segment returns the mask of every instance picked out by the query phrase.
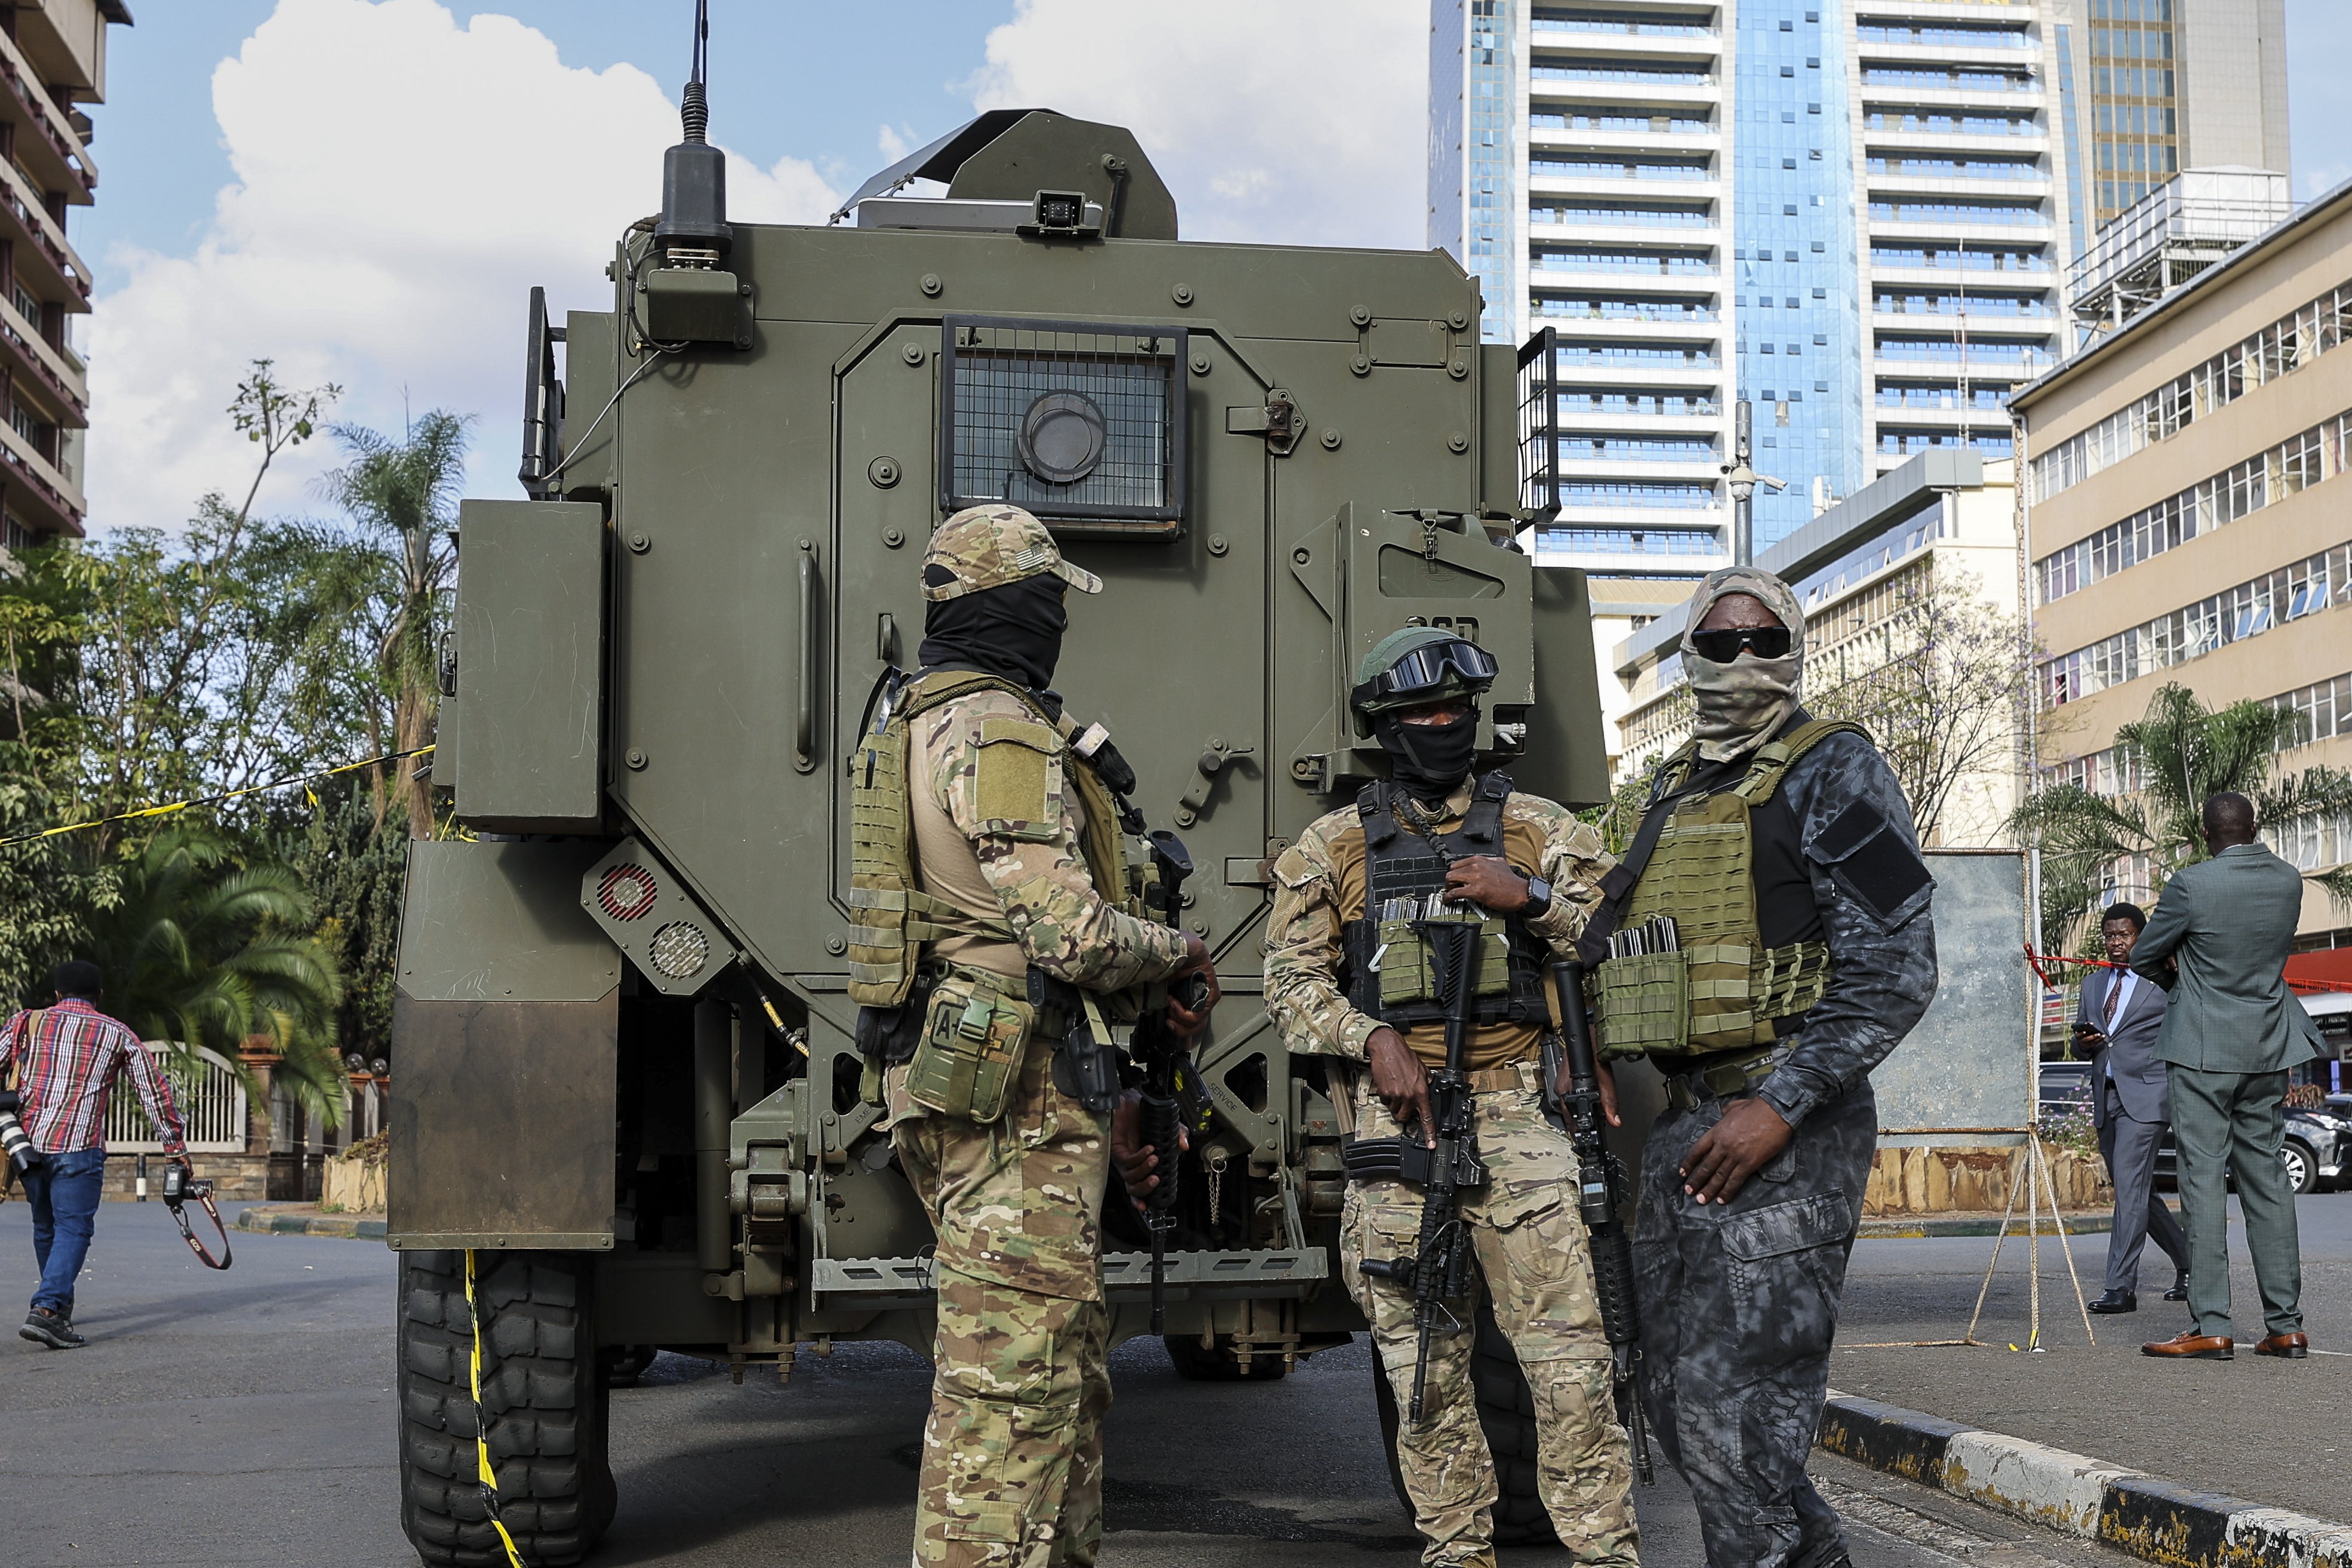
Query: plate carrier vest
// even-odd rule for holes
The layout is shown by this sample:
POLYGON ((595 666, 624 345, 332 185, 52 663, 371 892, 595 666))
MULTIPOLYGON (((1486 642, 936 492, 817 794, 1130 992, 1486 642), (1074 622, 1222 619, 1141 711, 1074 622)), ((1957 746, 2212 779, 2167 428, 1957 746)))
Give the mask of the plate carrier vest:
MULTIPOLYGON (((1424 837, 1400 825, 1395 813, 1393 784, 1378 782, 1360 792, 1357 805, 1365 837, 1365 910, 1347 926, 1343 939, 1348 997, 1357 1009, 1399 1030, 1444 1020, 1445 1012, 1423 940, 1411 927, 1419 909, 1444 888, 1447 867, 1456 858, 1505 854, 1501 815, 1513 781, 1500 771, 1478 776, 1461 827, 1452 833, 1424 837)), ((1540 1021, 1549 1017, 1540 981, 1547 945, 1516 918, 1482 913, 1475 905, 1461 905, 1435 917, 1476 921, 1482 929, 1475 1022, 1479 1026, 1540 1021)))
POLYGON ((1813 940, 1766 948, 1759 931, 1753 868, 1753 809, 1770 799, 1790 766, 1819 742, 1838 732, 1866 733, 1853 723, 1815 719, 1759 749, 1746 774, 1731 788, 1675 802, 1673 798, 1696 761, 1696 742, 1687 742, 1663 765, 1652 795, 1653 811, 1666 802, 1667 816, 1616 925, 1622 930, 1659 916, 1675 921, 1678 949, 1609 959, 1599 969, 1596 984, 1601 1050, 1605 1056, 1688 1057, 1773 1044, 1776 1020, 1803 1013, 1822 996, 1832 972, 1827 944, 1813 940))
POLYGON ((870 729, 850 758, 852 795, 849 963, 849 996, 862 1007, 896 1008, 905 1001, 915 979, 919 949, 927 942, 961 934, 1014 943, 1018 934, 1003 917, 974 917, 919 887, 909 803, 912 721, 956 698, 994 689, 1012 695, 1065 739, 1060 763, 1087 817, 1081 847, 1093 886, 1113 907, 1140 914, 1141 899, 1129 888, 1117 805, 1096 770, 1070 743, 1077 727, 1048 712, 1027 689, 1009 679, 976 672, 920 673, 898 688, 884 722, 870 729))

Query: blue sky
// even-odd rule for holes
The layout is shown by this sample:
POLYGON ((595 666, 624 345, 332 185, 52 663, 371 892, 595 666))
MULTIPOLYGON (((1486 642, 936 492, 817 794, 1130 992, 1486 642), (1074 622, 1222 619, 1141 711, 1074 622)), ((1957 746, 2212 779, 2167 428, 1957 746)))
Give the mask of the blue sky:
MULTIPOLYGON (((677 139, 675 100, 689 53, 690 0, 143 0, 137 26, 110 34, 110 104, 96 108, 99 205, 74 211, 73 237, 99 283, 88 333, 94 403, 87 480, 92 528, 177 524, 205 489, 242 488, 245 444, 225 439, 219 410, 250 359, 268 355, 295 384, 341 384, 340 416, 390 429, 409 411, 443 406, 479 416, 470 494, 512 495, 514 393, 524 291, 545 283, 557 309, 602 306, 601 268, 620 226, 656 205, 660 148, 677 139)), ((751 221, 818 221, 859 178, 988 106, 1038 103, 1132 128, 1176 194, 1187 237, 1265 243, 1423 245, 1427 0, 713 0, 712 138, 729 149, 734 216, 751 221)), ((2294 190, 2305 198, 2352 175, 2352 0, 2288 0, 2294 190)), ((335 453, 322 441, 292 457, 264 504, 298 510, 335 453)))
MULTIPOLYGON (((1013 15, 1012 0, 859 0, 850 6, 800 0, 717 0, 710 75, 716 128, 734 148, 765 165, 788 153, 810 160, 843 184, 883 165, 877 137, 883 123, 912 128, 915 146, 970 118, 971 92, 958 89, 981 68, 987 32, 1013 15)), ((213 113, 212 74, 276 8, 277 0, 154 0, 134 7, 136 26, 114 29, 110 39, 109 106, 96 110, 100 205, 77 214, 76 241, 107 289, 123 280, 109 252, 122 244, 169 253, 194 246, 212 216, 215 194, 233 175, 213 113)), ((566 63, 598 69, 626 60, 648 70, 674 97, 686 74, 691 7, 673 0, 509 0, 509 4, 449 5, 461 24, 486 11, 515 17, 554 38, 566 63)), ((483 154, 528 160, 556 154, 554 147, 484 148, 483 154)))

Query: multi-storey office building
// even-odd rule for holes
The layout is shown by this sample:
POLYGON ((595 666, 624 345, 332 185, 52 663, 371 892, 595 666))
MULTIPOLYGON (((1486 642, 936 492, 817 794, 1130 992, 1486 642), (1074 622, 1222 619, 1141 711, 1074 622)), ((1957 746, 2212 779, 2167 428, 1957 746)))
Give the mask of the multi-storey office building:
POLYGON ((2284 173, 2288 168, 2284 0, 2051 0, 2070 181, 2080 194, 2068 248, 2076 256, 2086 250, 2092 235, 2176 174, 2192 168, 2242 167, 2284 173))
MULTIPOLYGON (((2133 759, 2116 746, 2116 728, 2141 717, 2164 682, 2186 684, 2210 708, 2249 698, 2293 709, 2304 722, 2278 767, 2352 766, 2352 184, 2318 199, 2018 393, 2013 403, 2028 460, 2027 549, 2041 657, 2039 763, 2046 773, 2106 794, 2136 789, 2133 759)), ((2273 847, 2309 871, 2352 862, 2352 821, 2275 837, 2273 847)), ((2315 944, 2350 937, 2346 915, 2315 889, 2306 894, 2301 929, 2315 944)), ((2119 888, 2147 879, 2119 868, 2119 888)))
POLYGON ((2008 451, 2005 392, 2047 365, 2060 344, 2059 287, 2072 212, 2049 88, 2058 61, 2047 0, 1434 0, 1431 236, 1485 279, 1491 336, 1520 340, 1547 324, 1559 330, 1563 427, 1561 516, 1538 537, 1539 559, 1618 574, 1697 574, 1729 560, 1728 502, 1722 481, 1736 398, 1757 405, 1755 467, 1787 484, 1756 495, 1755 539, 1759 551, 1805 525, 1819 510, 1924 448, 1958 445, 1996 458, 2008 451))
POLYGON ((89 310, 92 275, 68 237, 68 212, 92 202, 99 171, 89 153, 92 121, 77 105, 103 101, 107 27, 132 22, 123 0, 26 0, 0 6, 0 399, 7 416, 0 429, 0 544, 16 551, 46 537, 83 532, 83 437, 88 422, 87 374, 68 323, 89 310))

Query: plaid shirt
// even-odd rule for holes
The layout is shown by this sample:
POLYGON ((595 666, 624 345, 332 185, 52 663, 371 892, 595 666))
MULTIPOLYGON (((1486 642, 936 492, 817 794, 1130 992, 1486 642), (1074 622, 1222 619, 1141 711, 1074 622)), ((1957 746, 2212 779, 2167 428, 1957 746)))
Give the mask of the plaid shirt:
POLYGON ((16 1062, 24 1108, 20 1118, 34 1145, 47 1154, 103 1149, 103 1129, 115 1075, 125 1068, 167 1153, 185 1153, 184 1125, 168 1085, 132 1031, 83 1000, 70 998, 37 1012, 19 1012, 0 1026, 0 1080, 12 1062, 16 1062))

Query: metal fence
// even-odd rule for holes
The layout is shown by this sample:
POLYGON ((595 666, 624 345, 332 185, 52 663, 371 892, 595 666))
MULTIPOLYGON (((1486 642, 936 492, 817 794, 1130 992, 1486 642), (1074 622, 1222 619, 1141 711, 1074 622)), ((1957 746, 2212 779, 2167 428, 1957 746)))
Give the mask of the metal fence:
MULTIPOLYGON (((146 1047, 158 1069, 166 1076, 184 1122, 188 1147, 192 1152, 242 1154, 247 1152, 247 1097, 236 1073, 225 1058, 207 1049, 198 1048, 193 1058, 158 1044, 146 1047)), ((132 1084, 118 1077, 108 1108, 104 1135, 110 1152, 122 1153, 159 1152, 163 1151, 132 1084)))

